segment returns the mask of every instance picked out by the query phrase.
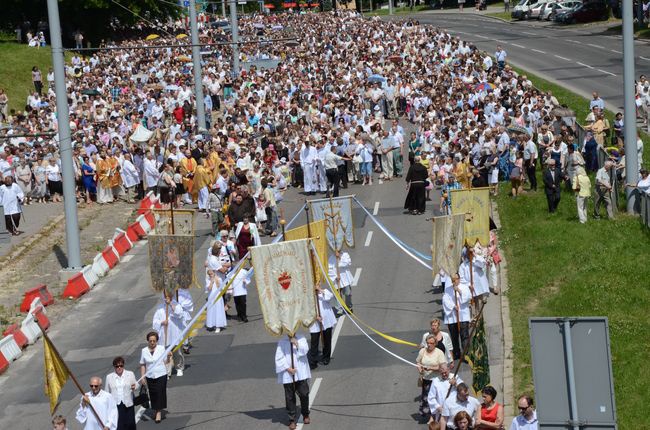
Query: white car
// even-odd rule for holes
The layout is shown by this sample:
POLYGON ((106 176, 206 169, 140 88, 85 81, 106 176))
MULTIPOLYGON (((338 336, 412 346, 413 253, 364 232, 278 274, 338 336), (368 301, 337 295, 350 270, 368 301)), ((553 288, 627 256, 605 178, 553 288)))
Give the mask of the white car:
POLYGON ((561 2, 555 1, 548 3, 541 13, 538 19, 548 20, 552 20, 555 15, 574 8, 580 5, 582 1, 575 0, 570 1, 563 1, 561 2))
POLYGON ((541 0, 521 0, 513 9, 510 16, 514 19, 525 19, 529 18, 529 14, 531 9, 541 0))
POLYGON ((544 11, 548 4, 555 2, 557 0, 540 0, 532 6, 527 13, 527 18, 530 19, 540 19, 540 17, 543 11, 544 11))

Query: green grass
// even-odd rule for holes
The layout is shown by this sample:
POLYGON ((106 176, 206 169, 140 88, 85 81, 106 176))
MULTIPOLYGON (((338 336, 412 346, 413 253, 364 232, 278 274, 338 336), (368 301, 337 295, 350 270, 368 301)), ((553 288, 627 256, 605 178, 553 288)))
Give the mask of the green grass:
POLYGON ((44 48, 31 48, 24 44, 19 44, 3 37, 0 41, 0 58, 4 59, 0 63, 0 88, 5 89, 9 98, 9 109, 24 110, 27 97, 34 89, 31 79, 31 70, 34 65, 38 66, 41 71, 44 87, 44 93, 47 89, 47 85, 46 76, 49 69, 52 65, 52 58, 49 46, 44 48))
MULTIPOLYGON (((414 7, 413 11, 408 7, 394 8, 394 15, 401 15, 415 13, 427 10, 431 10, 428 5, 420 5, 414 7)), ((379 9, 372 12, 364 13, 364 16, 389 16, 389 9, 379 9)))
POLYGON ((607 316, 609 320, 618 423, 621 429, 650 429, 647 418, 645 402, 650 396, 650 373, 647 366, 647 353, 650 349, 650 340, 646 335, 650 330, 650 318, 646 315, 650 304, 650 290, 648 286, 650 271, 646 258, 650 234, 640 224, 639 217, 619 213, 614 221, 592 219, 593 200, 590 204, 588 224, 579 225, 575 200, 572 194, 564 191, 557 214, 548 214, 544 192, 529 193, 514 200, 508 196, 507 186, 503 186, 498 202, 502 227, 500 239, 508 261, 509 296, 514 340, 514 365, 515 393, 533 393, 528 318, 534 316, 546 317, 565 316, 607 316), (634 395, 629 394, 630 387, 634 387, 634 395))

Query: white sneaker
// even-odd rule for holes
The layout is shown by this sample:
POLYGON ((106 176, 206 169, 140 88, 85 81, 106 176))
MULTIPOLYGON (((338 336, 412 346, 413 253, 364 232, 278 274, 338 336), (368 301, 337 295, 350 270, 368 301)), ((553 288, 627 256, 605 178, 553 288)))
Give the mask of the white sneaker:
POLYGON ((177 369, 176 377, 177 376, 183 376, 183 370, 181 369, 177 369))
POLYGON ((214 331, 214 333, 219 333, 221 330, 221 328, 216 328, 214 331))

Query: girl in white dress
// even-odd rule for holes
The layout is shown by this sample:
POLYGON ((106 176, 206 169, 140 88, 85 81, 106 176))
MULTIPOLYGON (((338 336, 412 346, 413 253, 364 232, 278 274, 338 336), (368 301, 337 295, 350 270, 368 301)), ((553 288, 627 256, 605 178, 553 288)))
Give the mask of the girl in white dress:
POLYGON ((206 328, 208 331, 218 333, 227 326, 227 322, 223 297, 220 297, 217 301, 216 299, 223 287, 222 282, 212 269, 208 269, 207 272, 205 290, 208 295, 208 303, 206 319, 206 328))

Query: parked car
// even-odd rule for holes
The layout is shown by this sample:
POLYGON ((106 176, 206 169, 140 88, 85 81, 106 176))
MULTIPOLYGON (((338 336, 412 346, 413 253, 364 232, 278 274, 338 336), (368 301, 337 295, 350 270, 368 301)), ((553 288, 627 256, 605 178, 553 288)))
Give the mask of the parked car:
POLYGON ((606 20, 609 16, 609 9, 607 3, 600 1, 594 1, 581 4, 574 8, 562 13, 557 13, 554 19, 555 22, 565 24, 570 24, 591 22, 599 20, 606 20))
POLYGON ((556 0, 538 0, 537 4, 536 2, 531 8, 530 7, 527 13, 527 18, 530 19, 540 19, 541 14, 548 4, 552 3, 556 0))
POLYGON ((541 0, 521 0, 513 9, 510 16, 514 19, 518 19, 520 20, 529 18, 529 13, 532 7, 534 7, 541 0))
POLYGON ((540 15, 539 19, 546 20, 553 20, 555 16, 559 13, 563 13, 578 6, 583 3, 577 0, 572 1, 564 1, 560 2, 556 1, 546 4, 546 6, 540 15))

